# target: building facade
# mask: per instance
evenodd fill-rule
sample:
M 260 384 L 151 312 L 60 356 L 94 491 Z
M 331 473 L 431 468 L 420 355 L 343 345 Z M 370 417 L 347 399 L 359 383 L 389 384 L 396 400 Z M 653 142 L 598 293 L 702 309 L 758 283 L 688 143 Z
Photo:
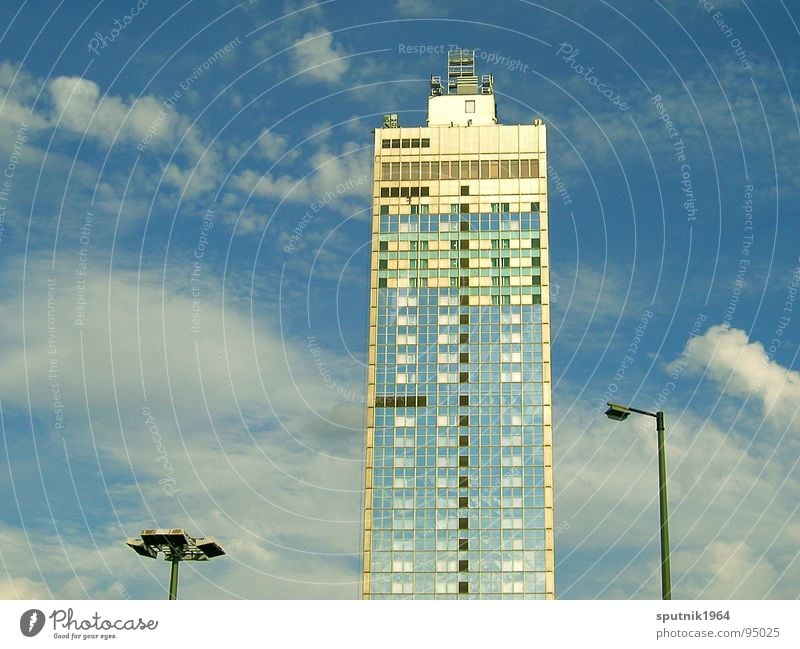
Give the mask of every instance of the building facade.
M 383 127 L 375 130 L 362 591 L 364 598 L 554 598 L 554 556 L 546 152 L 546 129 L 539 119 L 528 125 L 498 125 L 492 75 L 476 76 L 474 52 L 457 50 L 449 52 L 447 80 L 432 76 L 426 127 L 400 127 L 394 114 L 385 116 Z

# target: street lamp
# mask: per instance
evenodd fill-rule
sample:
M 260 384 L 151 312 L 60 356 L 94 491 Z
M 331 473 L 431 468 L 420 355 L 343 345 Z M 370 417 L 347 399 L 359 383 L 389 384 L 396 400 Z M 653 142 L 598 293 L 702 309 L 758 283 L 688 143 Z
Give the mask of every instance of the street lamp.
M 179 562 L 188 560 L 205 561 L 226 554 L 213 537 L 204 537 L 194 538 L 190 536 L 182 529 L 146 529 L 141 532 L 141 538 L 129 538 L 125 543 L 141 556 L 156 559 L 158 552 L 162 552 L 166 561 L 171 561 L 171 572 L 168 600 L 177 600 L 178 568 Z
M 669 552 L 669 543 L 666 464 L 664 438 L 665 427 L 664 420 L 664 414 L 661 410 L 655 413 L 608 402 L 609 409 L 605 413 L 608 418 L 617 421 L 624 421 L 632 413 L 650 416 L 655 418 L 658 438 L 659 493 L 660 515 L 661 565 L 662 599 L 671 601 L 671 576 Z

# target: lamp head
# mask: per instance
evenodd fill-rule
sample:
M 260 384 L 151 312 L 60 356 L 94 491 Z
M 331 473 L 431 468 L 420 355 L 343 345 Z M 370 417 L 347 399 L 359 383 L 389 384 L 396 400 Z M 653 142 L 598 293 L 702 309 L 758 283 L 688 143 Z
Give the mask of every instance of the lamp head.
M 129 538 L 125 543 L 134 550 L 138 554 L 142 556 L 155 559 L 157 555 L 157 551 L 153 548 L 145 544 L 142 539 L 134 538 Z
M 615 421 L 624 421 L 632 412 L 625 406 L 608 402 L 607 404 L 609 407 L 605 413 L 608 418 Z

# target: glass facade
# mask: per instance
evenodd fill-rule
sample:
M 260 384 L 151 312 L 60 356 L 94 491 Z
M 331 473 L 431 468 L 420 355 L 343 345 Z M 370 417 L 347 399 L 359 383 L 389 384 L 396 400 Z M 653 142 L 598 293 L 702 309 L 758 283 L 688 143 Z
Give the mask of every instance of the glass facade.
M 528 169 L 546 170 L 543 124 L 521 126 L 487 126 L 457 129 L 457 141 L 447 127 L 377 129 L 373 218 L 365 492 L 363 597 L 370 598 L 553 598 L 552 460 L 546 205 L 546 179 L 475 174 L 431 182 L 423 178 L 405 183 L 380 171 L 415 162 L 422 168 L 480 169 L 481 160 L 504 160 L 498 167 L 517 170 L 523 160 Z M 381 145 L 403 140 L 427 142 L 419 151 Z M 467 132 L 482 129 L 478 138 Z

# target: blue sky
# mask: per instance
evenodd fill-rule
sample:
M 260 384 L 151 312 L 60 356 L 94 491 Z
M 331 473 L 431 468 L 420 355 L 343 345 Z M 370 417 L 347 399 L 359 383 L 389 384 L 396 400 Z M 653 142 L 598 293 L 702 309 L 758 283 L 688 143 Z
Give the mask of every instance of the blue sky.
M 402 125 L 424 124 L 429 75 L 443 73 L 449 46 L 476 48 L 480 73 L 494 73 L 501 122 L 522 124 L 538 116 L 548 123 L 558 595 L 565 598 L 652 598 L 660 596 L 656 446 L 649 417 L 614 425 L 602 415 L 607 398 L 666 413 L 674 596 L 681 598 L 795 598 L 800 580 L 798 328 L 800 324 L 796 154 L 800 142 L 797 7 L 755 0 L 439 3 L 426 0 L 154 3 L 122 0 L 97 4 L 6 2 L 0 11 L 0 262 L 5 281 L 0 286 L 0 598 L 162 598 L 167 580 L 167 564 L 139 559 L 122 542 L 147 527 L 176 527 L 218 538 L 230 556 L 183 570 L 180 595 L 189 598 L 353 598 L 358 595 L 363 398 L 365 373 L 372 131 L 386 112 L 397 112 Z

